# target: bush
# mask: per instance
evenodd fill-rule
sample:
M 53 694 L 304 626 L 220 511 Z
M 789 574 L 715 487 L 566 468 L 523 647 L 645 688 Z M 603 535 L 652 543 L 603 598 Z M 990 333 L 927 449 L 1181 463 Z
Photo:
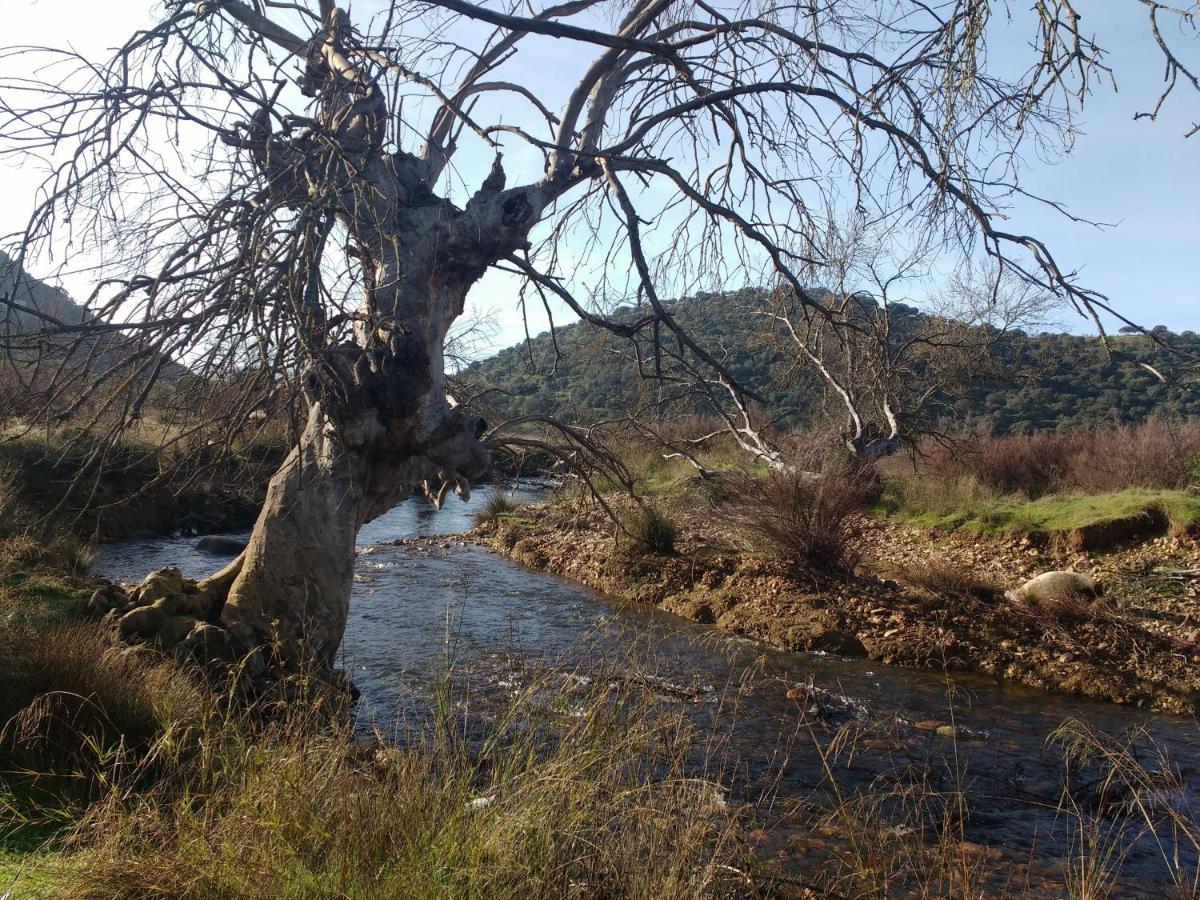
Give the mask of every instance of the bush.
M 1113 493 L 1135 488 L 1180 490 L 1200 482 L 1200 423 L 1153 418 L 1139 425 L 1112 425 L 1062 433 L 1044 432 L 1023 436 L 974 436 L 946 443 L 925 443 L 918 452 L 914 470 L 918 483 L 912 490 L 913 509 L 945 516 L 952 513 L 951 508 L 935 509 L 938 504 L 921 495 L 950 496 L 972 491 L 1034 499 L 1057 493 Z M 895 472 L 895 462 L 887 468 Z
M 664 555 L 676 553 L 677 526 L 671 518 L 656 508 L 648 506 L 640 508 L 627 517 L 623 525 L 626 532 L 635 542 L 651 552 Z
M 477 525 L 492 521 L 502 516 L 511 514 L 520 508 L 521 504 L 513 500 L 511 496 L 505 493 L 502 488 L 497 487 L 492 490 L 484 504 L 474 517 Z
M 757 478 L 742 474 L 729 476 L 728 513 L 731 522 L 759 548 L 790 563 L 830 569 L 850 569 L 855 561 L 850 546 L 850 517 L 877 493 L 877 482 L 874 473 L 841 454 L 809 449 L 794 458 L 792 468 Z

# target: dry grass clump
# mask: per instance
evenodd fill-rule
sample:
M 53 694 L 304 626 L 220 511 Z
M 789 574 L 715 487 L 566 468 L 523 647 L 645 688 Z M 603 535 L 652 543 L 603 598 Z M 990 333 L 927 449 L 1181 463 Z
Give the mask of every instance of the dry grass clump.
M 639 546 L 653 553 L 664 555 L 670 555 L 676 553 L 676 542 L 678 535 L 678 527 L 673 519 L 655 506 L 642 506 L 634 510 L 623 519 L 622 525 L 627 535 Z
M 1100 598 L 1085 594 L 1070 592 L 1063 592 L 1035 599 L 1017 601 L 1012 604 L 1019 614 L 1041 628 L 1070 628 L 1089 623 L 1112 623 L 1121 619 L 1117 609 L 1110 603 Z
M 790 563 L 828 569 L 850 569 L 855 561 L 850 544 L 851 518 L 875 493 L 877 485 L 872 473 L 840 455 L 810 449 L 796 456 L 790 469 L 775 471 L 758 478 L 743 474 L 729 474 L 726 484 L 726 513 L 734 526 L 757 548 Z
M 507 494 L 501 487 L 497 486 L 489 494 L 487 499 L 475 516 L 475 524 L 479 525 L 513 513 L 520 509 L 522 504 L 513 499 L 511 495 Z
M 1001 600 L 1004 594 L 1003 588 L 990 578 L 980 576 L 948 560 L 934 558 L 905 568 L 898 576 L 906 583 L 940 600 L 957 600 L 970 598 L 991 602 Z
M 112 766 L 130 764 L 168 733 L 175 734 L 198 721 L 206 701 L 198 682 L 167 661 L 121 646 L 109 634 L 86 622 L 68 622 L 44 625 L 8 624 L 0 630 L 0 768 L 48 775 L 69 773 L 74 793 L 88 795 L 112 776 Z
M 546 692 L 544 684 L 520 695 L 485 734 L 471 734 L 451 715 L 401 747 L 357 738 L 350 728 L 314 728 L 300 716 L 257 737 L 237 719 L 214 720 L 198 737 L 196 751 L 185 755 L 166 745 L 157 750 L 180 766 L 175 776 L 136 796 L 117 789 L 90 811 L 73 835 L 74 860 L 57 880 L 71 897 L 337 897 L 420 898 L 440 896 L 534 897 L 697 897 L 730 893 L 747 884 L 735 834 L 738 815 L 728 807 L 717 784 L 688 775 L 684 763 L 692 736 L 681 716 L 662 716 L 633 697 L 570 698 Z

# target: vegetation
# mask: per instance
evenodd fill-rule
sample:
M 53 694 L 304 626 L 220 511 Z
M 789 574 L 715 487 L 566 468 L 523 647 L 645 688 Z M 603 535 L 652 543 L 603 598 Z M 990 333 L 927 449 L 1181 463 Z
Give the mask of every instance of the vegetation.
M 723 786 L 684 769 L 695 730 L 632 695 L 613 696 L 606 685 L 591 698 L 568 696 L 560 679 L 537 682 L 513 701 L 483 734 L 454 716 L 440 717 L 408 746 L 361 741 L 350 727 L 298 701 L 280 718 L 263 719 L 254 708 L 231 710 L 214 691 L 167 661 L 121 648 L 90 625 L 69 625 L 8 634 L 0 649 L 7 720 L 0 761 L 5 773 L 23 772 L 21 796 L 10 786 L 0 808 L 0 834 L 9 848 L 29 849 L 31 836 L 52 838 L 53 855 L 33 857 L 60 894 L 73 897 L 330 896 L 395 897 L 462 896 L 563 896 L 573 889 L 606 896 L 687 897 L 721 893 L 721 886 L 747 878 L 735 832 L 740 816 L 723 801 Z
M 1066 432 L 1115 423 L 1137 424 L 1153 418 L 1186 419 L 1200 416 L 1200 393 L 1183 386 L 1164 386 L 1141 365 L 1170 368 L 1172 356 L 1144 335 L 1120 335 L 1111 339 L 1119 355 L 1110 359 L 1096 337 L 1064 334 L 1014 332 L 1000 336 L 992 346 L 992 370 L 974 379 L 959 392 L 944 391 L 934 408 L 947 432 L 973 426 L 1002 436 L 1048 430 Z M 491 421 L 527 415 L 550 415 L 578 423 L 621 418 L 639 408 L 662 404 L 675 415 L 713 412 L 691 394 L 678 397 L 659 383 L 641 378 L 618 338 L 597 334 L 582 324 L 572 324 L 501 352 L 464 370 L 463 378 L 492 391 L 488 400 Z M 751 314 L 755 292 L 702 293 L 670 304 L 671 311 L 703 345 L 728 348 L 727 366 L 746 386 L 767 399 L 771 415 L 790 427 L 812 423 L 822 417 L 824 392 L 815 373 L 807 369 L 761 319 Z M 891 314 L 910 330 L 927 317 L 912 307 L 893 305 Z M 1159 333 L 1190 354 L 1200 352 L 1200 335 Z M 626 307 L 617 318 L 632 322 L 646 310 Z M 907 329 L 898 326 L 892 340 L 903 341 Z M 642 347 L 643 359 L 653 352 L 648 345 Z
M 625 519 L 623 523 L 626 532 L 635 543 L 650 552 L 665 555 L 673 554 L 676 549 L 677 527 L 674 521 L 665 513 L 656 507 L 647 505 L 635 508 Z
M 1177 533 L 1190 532 L 1200 521 L 1200 495 L 1191 490 L 1200 472 L 1200 424 L 1174 422 L 1156 416 L 1141 424 L 1098 427 L 1071 432 L 1002 437 L 983 436 L 921 447 L 910 460 L 890 460 L 876 512 L 939 528 L 966 528 L 983 531 L 1068 532 L 1103 523 L 1144 515 L 1161 521 Z
M 489 494 L 486 502 L 476 515 L 476 523 L 478 524 L 489 521 L 501 516 L 509 515 L 520 509 L 521 504 L 513 499 L 502 487 L 496 486 Z
M 849 570 L 854 561 L 849 542 L 852 515 L 860 510 L 876 488 L 870 474 L 842 454 L 832 453 L 819 445 L 812 445 L 805 452 L 792 456 L 790 469 L 757 477 L 736 473 L 729 476 L 723 512 L 754 549 L 761 550 L 794 564 L 822 569 Z

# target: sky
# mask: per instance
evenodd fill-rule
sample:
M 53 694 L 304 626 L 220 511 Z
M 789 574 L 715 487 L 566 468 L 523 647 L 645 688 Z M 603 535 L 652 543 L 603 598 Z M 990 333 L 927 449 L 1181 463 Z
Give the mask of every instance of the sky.
M 1025 174 L 1027 187 L 1062 203 L 1075 215 L 1112 224 L 1104 229 L 1073 222 L 1031 202 L 1014 208 L 1010 229 L 1044 238 L 1063 268 L 1079 270 L 1086 284 L 1108 295 L 1120 310 L 1145 326 L 1163 324 L 1176 330 L 1200 328 L 1200 133 L 1185 141 L 1183 134 L 1200 116 L 1200 97 L 1181 88 L 1156 123 L 1133 121 L 1134 113 L 1151 105 L 1162 85 L 1162 58 L 1153 43 L 1137 0 L 1080 0 L 1085 26 L 1093 28 L 1117 75 L 1119 91 L 1099 90 L 1079 118 L 1080 133 L 1071 155 L 1054 163 L 1032 160 Z M 6 26 L 3 44 L 70 45 L 88 56 L 98 56 L 149 21 L 149 0 L 0 0 Z M 491 273 L 472 291 L 471 304 L 495 314 L 495 347 L 519 341 L 524 329 L 515 305 L 516 286 L 510 277 Z M 41 179 L 34 167 L 0 164 L 0 234 L 22 227 Z M 548 84 L 570 75 L 569 47 L 549 40 L 537 60 L 536 78 Z M 60 283 L 77 298 L 89 294 L 94 274 L 65 274 Z M 1061 323 L 1070 330 L 1087 332 L 1088 323 L 1066 315 Z M 534 333 L 544 327 L 544 317 L 534 314 L 530 325 Z M 1016 53 L 1020 48 L 1000 45 L 991 50 L 996 54 Z M 560 324 L 570 319 L 560 308 L 555 317 Z

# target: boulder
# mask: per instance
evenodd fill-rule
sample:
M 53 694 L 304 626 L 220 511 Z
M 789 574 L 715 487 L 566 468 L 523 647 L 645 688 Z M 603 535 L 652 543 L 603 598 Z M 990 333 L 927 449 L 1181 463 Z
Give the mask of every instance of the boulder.
M 206 554 L 220 556 L 235 556 L 243 551 L 248 543 L 244 540 L 218 535 L 210 535 L 200 539 L 195 546 L 196 551 Z
M 1007 595 L 1011 601 L 1035 605 L 1071 597 L 1083 596 L 1094 598 L 1099 597 L 1103 592 L 1103 587 L 1090 576 L 1077 572 L 1064 570 L 1046 572 L 1038 575 Z
M 233 663 L 238 655 L 230 635 L 224 628 L 204 622 L 195 622 L 187 635 L 176 647 L 176 652 L 182 655 L 186 655 L 203 662 L 210 662 L 216 660 Z
M 127 605 L 128 597 L 120 587 L 110 583 L 96 589 L 86 603 L 86 609 L 88 613 L 97 617 L 102 617 L 113 609 L 121 609 Z
M 192 584 L 187 584 L 184 593 L 176 597 L 176 614 L 188 616 L 197 619 L 207 619 L 214 611 L 214 601 L 212 597 L 200 590 Z
M 196 620 L 183 616 L 169 615 L 164 617 L 163 622 L 158 631 L 156 637 L 159 645 L 164 649 L 173 647 L 187 638 L 196 624 Z
M 163 598 L 181 594 L 183 590 L 183 580 L 179 569 L 175 567 L 166 567 L 152 573 L 134 590 L 132 598 L 137 605 L 141 606 L 150 605 Z
M 129 611 L 118 620 L 117 625 L 119 635 L 125 639 L 135 637 L 143 639 L 149 639 L 158 633 L 166 620 L 166 615 L 160 608 L 153 606 L 142 606 Z

